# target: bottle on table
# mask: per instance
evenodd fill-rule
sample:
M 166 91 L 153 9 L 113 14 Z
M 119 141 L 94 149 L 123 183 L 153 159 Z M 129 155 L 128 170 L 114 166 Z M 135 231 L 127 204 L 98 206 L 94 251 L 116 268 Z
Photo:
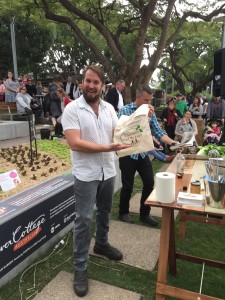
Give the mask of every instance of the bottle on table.
M 180 153 L 182 152 L 179 152 L 177 160 L 177 169 L 176 173 L 178 178 L 182 178 L 184 173 L 185 157 Z

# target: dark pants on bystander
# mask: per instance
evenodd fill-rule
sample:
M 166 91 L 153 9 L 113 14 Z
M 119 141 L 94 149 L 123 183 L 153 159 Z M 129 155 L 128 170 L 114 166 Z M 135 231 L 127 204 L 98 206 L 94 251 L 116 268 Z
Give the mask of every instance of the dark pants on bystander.
M 153 189 L 154 185 L 154 179 L 152 167 L 148 154 L 144 159 L 139 155 L 137 160 L 133 159 L 129 156 L 124 156 L 126 157 L 119 158 L 119 164 L 121 172 L 122 180 L 122 186 L 120 196 L 119 214 L 121 215 L 129 213 L 129 203 L 131 196 L 133 190 L 134 178 L 136 171 L 138 172 L 142 180 L 143 184 L 142 194 L 140 202 L 140 217 L 145 217 L 149 215 L 150 211 L 150 207 L 144 205 L 144 203 Z

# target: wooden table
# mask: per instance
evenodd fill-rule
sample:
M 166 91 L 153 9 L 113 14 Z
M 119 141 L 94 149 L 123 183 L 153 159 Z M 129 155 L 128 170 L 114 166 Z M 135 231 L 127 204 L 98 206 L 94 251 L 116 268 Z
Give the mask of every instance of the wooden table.
M 159 258 L 156 291 L 156 299 L 161 300 L 166 299 L 166 295 L 178 299 L 189 300 L 218 300 L 219 298 L 209 296 L 168 285 L 167 280 L 168 266 L 169 268 L 169 272 L 173 275 L 177 274 L 176 259 L 181 259 L 187 261 L 201 264 L 204 263 L 209 266 L 225 269 L 225 263 L 180 253 L 176 252 L 174 215 L 174 210 L 182 211 L 187 213 L 189 220 L 197 222 L 206 223 L 224 226 L 225 222 L 224 220 L 212 217 L 208 218 L 207 214 L 218 216 L 225 215 L 225 209 L 211 209 L 207 206 L 199 208 L 189 206 L 183 207 L 175 203 L 177 202 L 169 203 L 159 203 L 156 198 L 154 190 L 144 204 L 162 208 L 162 215 Z M 185 163 L 185 172 L 183 178 L 181 179 L 176 178 L 176 196 L 183 186 L 189 186 L 192 179 L 196 180 L 196 176 L 200 176 L 200 165 L 204 165 L 204 161 L 196 160 L 197 156 L 195 157 L 192 156 L 186 156 L 193 159 L 187 159 Z M 169 172 L 176 173 L 176 158 L 171 164 L 167 170 Z M 190 212 L 196 212 L 200 214 L 189 216 Z

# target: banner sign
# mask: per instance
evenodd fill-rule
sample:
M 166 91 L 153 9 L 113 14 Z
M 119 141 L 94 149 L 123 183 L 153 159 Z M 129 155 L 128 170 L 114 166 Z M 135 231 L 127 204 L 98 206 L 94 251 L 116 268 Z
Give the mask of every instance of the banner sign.
M 0 202 L 0 258 L 0 278 L 1 278 L 21 262 L 63 229 L 65 227 L 74 220 L 75 210 L 75 204 L 73 188 L 73 175 L 61 175 L 49 180 L 26 191 L 13 196 Z

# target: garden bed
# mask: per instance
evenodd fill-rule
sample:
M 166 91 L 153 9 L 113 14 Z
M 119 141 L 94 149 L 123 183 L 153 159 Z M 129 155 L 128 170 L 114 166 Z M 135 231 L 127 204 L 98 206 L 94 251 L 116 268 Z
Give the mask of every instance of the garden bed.
M 0 201 L 13 195 L 20 192 L 56 176 L 66 172 L 71 169 L 71 165 L 69 155 L 69 148 L 65 143 L 61 144 L 60 142 L 56 141 L 39 141 L 38 146 L 37 157 L 34 156 L 33 166 L 31 165 L 30 152 L 30 148 L 27 144 L 6 148 L 0 148 L 0 173 L 4 173 L 15 169 L 19 175 L 22 182 L 13 189 L 3 193 L 0 189 Z

